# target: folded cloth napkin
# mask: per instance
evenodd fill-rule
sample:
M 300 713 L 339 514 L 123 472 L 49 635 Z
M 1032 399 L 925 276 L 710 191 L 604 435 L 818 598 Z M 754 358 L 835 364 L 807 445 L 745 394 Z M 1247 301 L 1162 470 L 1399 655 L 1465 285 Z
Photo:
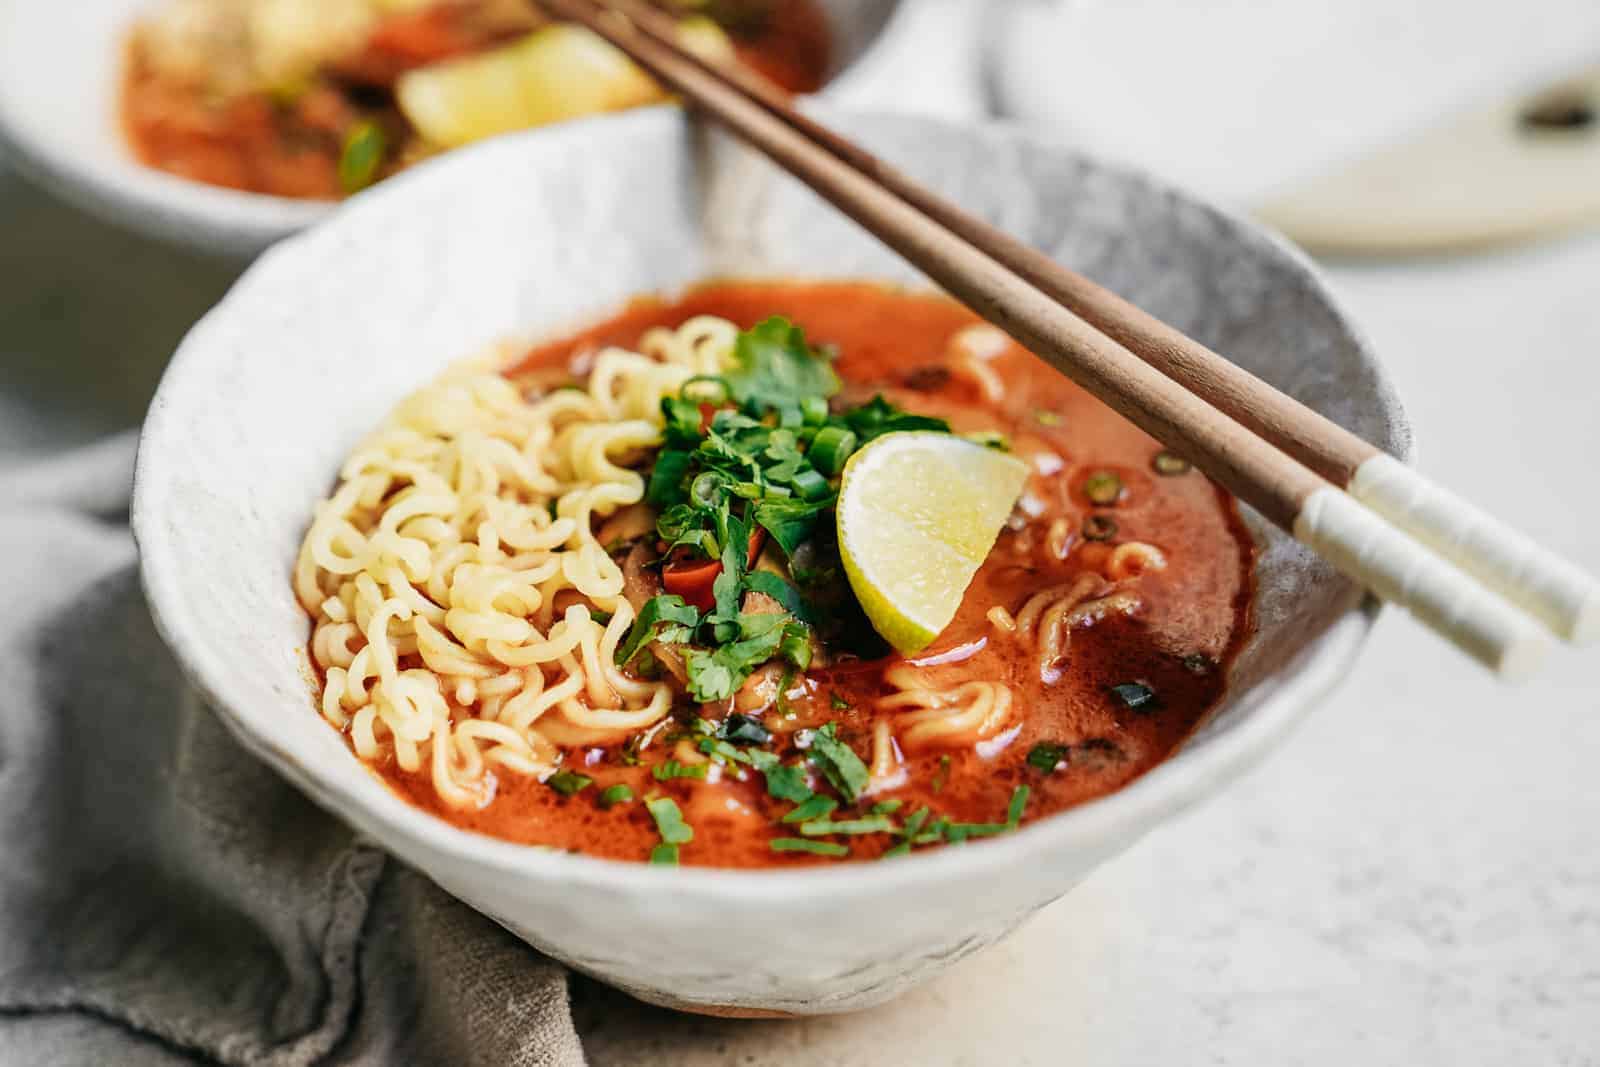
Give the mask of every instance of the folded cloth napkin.
M 134 441 L 127 435 L 39 463 L 0 470 L 0 585 L 11 598 L 0 618 L 0 1065 L 112 1063 L 560 1065 L 583 1064 L 562 969 L 363 840 L 294 791 L 235 743 L 188 686 L 155 632 L 142 595 L 126 517 Z

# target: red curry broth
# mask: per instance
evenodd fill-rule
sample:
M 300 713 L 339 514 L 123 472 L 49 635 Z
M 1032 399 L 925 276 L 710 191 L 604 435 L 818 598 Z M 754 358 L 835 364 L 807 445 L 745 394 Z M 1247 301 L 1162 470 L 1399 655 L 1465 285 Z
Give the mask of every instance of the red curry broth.
M 738 283 L 708 284 L 673 302 L 640 299 L 612 319 L 535 349 L 511 374 L 544 377 L 606 344 L 633 346 L 649 326 L 676 326 L 698 314 L 716 314 L 746 328 L 773 314 L 785 315 L 803 327 L 812 343 L 837 346 L 839 371 L 848 387 L 872 386 L 906 409 L 947 417 L 955 430 L 1000 430 L 1036 469 L 1027 489 L 1046 509 L 1019 529 L 1007 529 L 976 576 L 953 623 L 916 662 L 957 661 L 968 677 L 1007 682 L 1015 697 L 1011 723 L 995 740 L 958 750 L 933 748 L 905 752 L 905 784 L 861 801 L 860 810 L 885 799 L 900 799 L 899 819 L 923 805 L 958 822 L 1002 822 L 1015 786 L 1030 786 L 1025 822 L 1117 790 L 1168 756 L 1221 698 L 1225 671 L 1248 632 L 1254 545 L 1230 498 L 1197 472 L 1159 477 L 1151 466 L 1159 444 L 1014 344 L 994 361 L 1008 389 L 1001 406 L 984 405 L 972 386 L 939 372 L 950 335 L 977 319 L 949 299 L 855 283 Z M 682 864 L 756 868 L 838 860 L 770 850 L 769 840 L 794 833 L 777 820 L 793 806 L 768 796 L 761 778 L 655 782 L 649 767 L 669 757 L 671 745 L 656 742 L 639 766 L 623 766 L 618 748 L 569 753 L 565 765 L 593 778 L 595 786 L 569 798 L 530 778 L 500 772 L 493 800 L 480 810 L 454 811 L 439 801 L 426 772 L 408 776 L 389 764 L 382 775 L 404 797 L 458 826 L 505 839 L 621 859 L 643 860 L 660 839 L 650 816 L 640 802 L 602 811 L 595 799 L 608 785 L 627 784 L 638 798 L 656 792 L 675 798 L 696 835 L 681 851 Z M 1092 511 L 1117 523 L 1116 541 L 1141 540 L 1160 547 L 1169 565 L 1137 579 L 1143 606 L 1133 618 L 1114 615 L 1073 634 L 1067 665 L 1053 685 L 1042 683 L 1035 653 L 1008 640 L 986 616 L 996 604 L 1014 613 L 1031 594 L 1100 566 L 1109 545 L 1074 537 L 1065 560 L 1054 557 L 1043 531 L 1059 515 L 1077 525 Z M 838 722 L 841 735 L 869 763 L 875 700 L 888 692 L 882 674 L 899 656 L 809 673 L 788 698 L 794 726 Z M 1115 506 L 1091 509 L 1080 488 L 1088 473 L 1117 471 L 1127 488 Z M 1041 741 L 1068 745 L 1067 766 L 1047 774 L 1027 762 L 1030 750 Z M 1110 690 L 1129 681 L 1146 685 L 1159 696 L 1155 708 L 1127 708 Z M 848 838 L 852 858 L 872 858 L 897 843 L 885 834 Z M 789 741 L 781 717 L 769 711 L 763 719 L 781 753 Z

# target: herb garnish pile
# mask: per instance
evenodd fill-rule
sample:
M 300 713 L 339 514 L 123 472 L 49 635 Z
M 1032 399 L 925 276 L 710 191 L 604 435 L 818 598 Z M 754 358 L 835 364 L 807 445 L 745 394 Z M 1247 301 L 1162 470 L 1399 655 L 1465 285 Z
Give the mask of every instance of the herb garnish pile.
M 811 666 L 815 639 L 873 654 L 883 651 L 849 590 L 838 556 L 832 517 L 843 467 L 855 450 L 882 433 L 912 430 L 950 432 L 945 420 L 903 412 L 879 396 L 860 406 L 835 411 L 830 404 L 842 387 L 827 355 L 810 346 L 797 325 L 775 316 L 738 335 L 732 368 L 720 376 L 698 376 L 662 402 L 663 442 L 648 479 L 646 501 L 657 510 L 663 593 L 648 600 L 616 654 L 618 664 L 648 671 L 651 642 L 677 647 L 683 658 L 690 698 L 704 704 L 728 699 L 760 665 L 779 658 L 799 672 Z M 774 570 L 757 568 L 761 545 L 770 538 L 782 560 Z M 768 597 L 767 611 L 747 611 L 750 593 Z
M 689 698 L 702 705 L 726 703 L 758 667 L 776 659 L 787 668 L 777 701 L 781 710 L 794 673 L 810 669 L 817 646 L 873 657 L 886 651 L 851 594 L 838 554 L 833 517 L 844 466 L 855 451 L 879 435 L 900 431 L 951 432 L 946 421 L 901 411 L 880 395 L 853 407 L 836 402 L 842 386 L 828 356 L 809 345 L 799 327 L 776 316 L 738 335 L 732 367 L 720 376 L 696 376 L 663 402 L 663 440 L 649 473 L 645 499 L 657 512 L 656 554 L 663 592 L 647 600 L 615 656 L 618 665 L 646 675 L 660 669 L 653 647 L 681 657 Z M 1019 825 L 1031 790 L 1018 785 L 1001 823 L 960 823 L 923 806 L 901 818 L 899 800 L 864 803 L 871 773 L 833 722 L 793 735 L 797 753 L 786 757 L 770 748 L 774 735 L 754 717 L 732 712 L 714 721 L 680 710 L 687 729 L 666 736 L 667 742 L 688 742 L 707 762 L 691 764 L 672 757 L 651 767 L 654 783 L 708 778 L 712 767 L 738 778 L 761 774 L 769 796 L 792 806 L 778 818 L 768 846 L 775 852 L 840 857 L 851 854 L 851 841 L 869 835 L 889 835 L 885 858 L 906 854 L 915 847 L 1004 833 Z M 642 799 L 659 837 L 649 861 L 672 865 L 695 836 L 674 799 L 654 788 Z M 596 801 L 603 809 L 632 801 L 632 791 L 613 786 Z M 570 797 L 590 784 L 586 776 L 552 786 Z M 836 712 L 850 707 L 834 693 L 828 702 Z M 623 750 L 623 764 L 638 764 L 637 750 Z
M 967 823 L 954 821 L 923 806 L 897 821 L 902 801 L 893 799 L 875 803 L 842 819 L 835 815 L 842 806 L 856 806 L 862 800 L 870 778 L 868 769 L 831 722 L 818 729 L 800 732 L 796 739 L 804 755 L 789 762 L 764 746 L 772 736 L 748 717 L 736 713 L 716 724 L 698 717 L 691 723 L 687 738 L 712 763 L 741 778 L 750 773 L 763 774 L 768 795 L 794 806 L 778 819 L 786 835 L 770 838 L 769 848 L 776 853 L 796 852 L 835 858 L 850 855 L 849 838 L 886 833 L 896 842 L 881 853 L 885 859 L 908 854 L 915 846 L 960 843 L 972 838 L 1002 834 L 1019 826 L 1031 791 L 1025 784 L 1014 788 L 1003 822 Z M 693 840 L 693 830 L 683 820 L 675 800 L 658 795 L 645 801 L 662 841 L 650 855 L 651 863 L 677 863 L 679 846 Z M 829 787 L 837 796 L 812 788 Z

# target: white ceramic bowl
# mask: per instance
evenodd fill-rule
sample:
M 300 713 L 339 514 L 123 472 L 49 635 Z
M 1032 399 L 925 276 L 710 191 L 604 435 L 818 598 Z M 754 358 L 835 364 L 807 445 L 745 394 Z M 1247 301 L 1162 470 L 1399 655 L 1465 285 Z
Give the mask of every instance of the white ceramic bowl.
M 155 0 L 0 0 L 0 143 L 18 164 L 47 188 L 108 221 L 163 240 L 230 257 L 246 257 L 330 214 L 336 205 L 215 188 L 148 168 L 133 158 L 119 125 L 118 99 L 126 34 L 139 15 L 162 3 Z M 889 30 L 900 6 L 897 0 L 822 0 L 835 36 L 835 71 L 825 93 L 845 88 Z
M 649 1001 L 706 1011 L 819 1013 L 859 1008 L 885 999 L 996 940 L 1163 819 L 1221 788 L 1267 751 L 1348 669 L 1372 621 L 1353 587 L 1262 524 L 1257 633 L 1234 669 L 1227 706 L 1176 756 L 1120 792 L 994 840 L 889 862 L 750 872 L 650 867 L 522 847 L 461 831 L 407 804 L 367 771 L 315 712 L 302 663 L 307 627 L 288 580 L 299 539 L 345 453 L 398 399 L 451 361 L 504 338 L 533 339 L 605 313 L 627 297 L 722 273 L 865 277 L 916 283 L 917 275 L 809 193 L 735 145 L 691 130 L 678 112 L 659 108 L 496 141 L 426 164 L 352 203 L 326 223 L 267 252 L 181 345 L 154 400 L 140 449 L 133 514 L 147 592 L 163 634 L 219 714 L 247 746 L 329 809 L 546 953 Z M 1006 130 L 821 111 L 828 120 L 960 200 L 1156 311 L 1380 444 L 1404 455 L 1409 431 L 1382 374 L 1303 259 L 1255 228 L 1160 185 Z

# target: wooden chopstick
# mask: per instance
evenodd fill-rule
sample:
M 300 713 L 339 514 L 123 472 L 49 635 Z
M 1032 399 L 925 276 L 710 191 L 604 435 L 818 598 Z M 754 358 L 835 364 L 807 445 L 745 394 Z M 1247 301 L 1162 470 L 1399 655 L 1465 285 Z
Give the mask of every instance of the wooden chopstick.
M 1335 423 L 1135 305 L 941 197 L 907 175 L 793 108 L 788 94 L 755 71 L 738 63 L 718 65 L 688 52 L 691 62 L 720 76 L 788 125 L 1007 267 L 1152 366 L 1351 495 L 1575 644 L 1600 640 L 1600 581 Z M 610 5 L 656 41 L 676 48 L 676 25 L 668 15 L 640 0 L 610 0 Z
M 1530 674 L 1546 643 L 1528 618 L 1362 506 L 1341 489 L 1153 367 L 987 253 L 811 139 L 710 68 L 644 32 L 623 12 L 586 0 L 542 0 L 551 13 L 584 24 L 631 56 L 657 78 L 797 177 L 923 271 L 953 295 L 1170 448 L 1192 459 L 1210 476 L 1368 589 L 1404 607 L 1476 658 L 1509 678 Z

